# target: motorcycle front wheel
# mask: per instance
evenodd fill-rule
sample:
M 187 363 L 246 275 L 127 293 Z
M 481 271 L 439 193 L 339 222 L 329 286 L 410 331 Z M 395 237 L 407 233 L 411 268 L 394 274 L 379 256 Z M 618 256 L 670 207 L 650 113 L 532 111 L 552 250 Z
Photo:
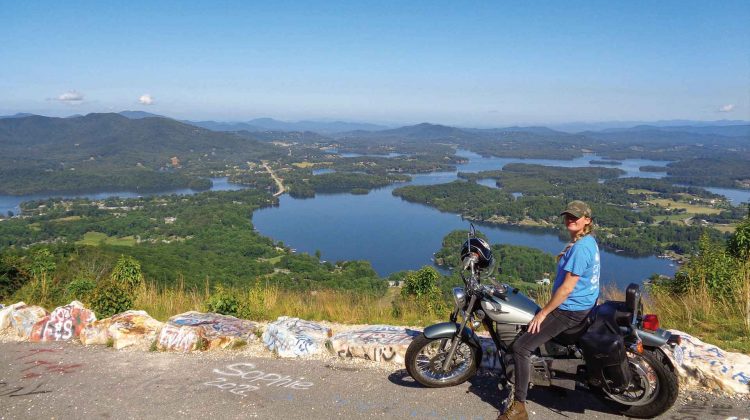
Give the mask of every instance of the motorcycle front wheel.
M 448 387 L 461 384 L 473 376 L 476 372 L 481 359 L 481 351 L 461 340 L 456 349 L 453 360 L 447 370 L 443 369 L 444 362 L 451 348 L 452 340 L 447 338 L 440 338 L 430 339 L 421 334 L 412 341 L 407 350 L 405 360 L 407 373 L 419 383 L 430 388 Z

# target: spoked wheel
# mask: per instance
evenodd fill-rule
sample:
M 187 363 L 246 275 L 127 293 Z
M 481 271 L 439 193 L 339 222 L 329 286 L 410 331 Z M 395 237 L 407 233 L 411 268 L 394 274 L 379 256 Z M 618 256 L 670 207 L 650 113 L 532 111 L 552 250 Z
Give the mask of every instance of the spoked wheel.
M 406 352 L 406 370 L 416 381 L 425 386 L 434 388 L 454 386 L 463 383 L 476 373 L 481 355 L 479 351 L 462 340 L 457 347 L 453 359 L 446 370 L 442 368 L 450 350 L 452 342 L 450 339 L 429 339 L 422 334 L 412 341 Z
M 617 394 L 612 394 L 602 389 L 607 398 L 622 405 L 621 412 L 627 416 L 641 418 L 650 418 L 655 417 L 667 411 L 674 403 L 678 395 L 678 381 L 676 375 L 652 352 L 647 351 L 641 354 L 628 353 L 628 362 L 631 369 L 632 377 L 631 383 L 623 393 Z

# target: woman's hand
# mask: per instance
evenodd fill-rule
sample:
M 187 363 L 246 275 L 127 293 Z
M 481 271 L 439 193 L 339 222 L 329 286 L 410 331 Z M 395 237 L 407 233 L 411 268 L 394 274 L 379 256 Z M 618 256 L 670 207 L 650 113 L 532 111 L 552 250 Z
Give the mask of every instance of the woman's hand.
M 528 325 L 527 331 L 532 334 L 539 332 L 542 323 L 547 315 L 542 309 L 533 318 Z

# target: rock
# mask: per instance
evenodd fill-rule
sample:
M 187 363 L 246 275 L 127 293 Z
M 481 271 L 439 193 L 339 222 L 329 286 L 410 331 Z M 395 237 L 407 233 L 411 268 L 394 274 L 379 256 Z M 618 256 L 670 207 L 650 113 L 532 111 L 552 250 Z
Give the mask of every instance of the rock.
M 19 303 L 12 304 L 8 306 L 3 306 L 0 310 L 0 333 L 12 326 L 12 317 L 13 311 L 22 306 L 26 306 L 25 302 L 17 302 Z
M 393 326 L 383 325 L 376 325 L 337 334 L 331 339 L 333 351 L 341 357 L 357 357 L 375 361 L 386 361 L 400 364 L 404 362 L 406 349 L 413 339 L 420 334 L 420 331 Z
M 118 350 L 132 345 L 137 345 L 141 347 L 147 347 L 155 340 L 164 324 L 148 315 L 145 311 L 130 310 L 111 317 L 96 321 L 87 325 L 81 333 L 80 338 L 81 342 L 85 345 L 99 344 L 104 345 L 111 343 L 112 347 Z
M 73 300 L 70 304 L 56 308 L 53 312 L 36 322 L 32 328 L 30 336 L 30 341 L 34 342 L 57 341 L 65 341 L 79 337 L 82 330 L 90 323 L 96 321 L 96 317 L 93 311 L 85 308 L 82 303 Z
M 256 324 L 250 321 L 214 313 L 203 313 L 191 311 L 171 317 L 161 330 L 158 337 L 157 348 L 161 350 L 188 352 L 194 350 L 205 350 L 231 347 L 242 344 L 255 339 Z
M 33 326 L 42 319 L 46 317 L 49 313 L 45 309 L 39 306 L 29 306 L 24 304 L 24 305 L 18 307 L 12 311 L 11 318 L 11 326 L 15 329 L 18 336 L 23 338 L 27 338 L 31 335 Z
M 282 316 L 268 325 L 262 337 L 262 340 L 267 349 L 276 353 L 281 357 L 291 357 L 310 356 L 321 353 L 325 347 L 325 343 L 332 333 L 331 329 L 316 323 L 304 320 Z
M 682 379 L 688 383 L 695 382 L 711 388 L 717 388 L 727 392 L 746 394 L 750 394 L 750 356 L 743 354 L 724 351 L 716 346 L 706 343 L 686 333 L 675 330 L 669 330 L 674 334 L 679 334 L 683 338 L 680 347 L 683 353 L 683 363 L 677 370 Z

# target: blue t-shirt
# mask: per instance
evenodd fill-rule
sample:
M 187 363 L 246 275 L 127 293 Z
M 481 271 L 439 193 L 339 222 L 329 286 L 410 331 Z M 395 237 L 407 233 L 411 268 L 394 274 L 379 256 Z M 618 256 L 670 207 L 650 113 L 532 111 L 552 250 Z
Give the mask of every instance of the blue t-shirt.
M 595 239 L 589 234 L 580 239 L 560 258 L 557 268 L 557 274 L 553 286 L 553 294 L 563 283 L 567 271 L 580 277 L 575 287 L 566 300 L 560 305 L 559 309 L 570 311 L 578 311 L 592 308 L 596 303 L 599 293 L 600 259 L 600 253 Z

